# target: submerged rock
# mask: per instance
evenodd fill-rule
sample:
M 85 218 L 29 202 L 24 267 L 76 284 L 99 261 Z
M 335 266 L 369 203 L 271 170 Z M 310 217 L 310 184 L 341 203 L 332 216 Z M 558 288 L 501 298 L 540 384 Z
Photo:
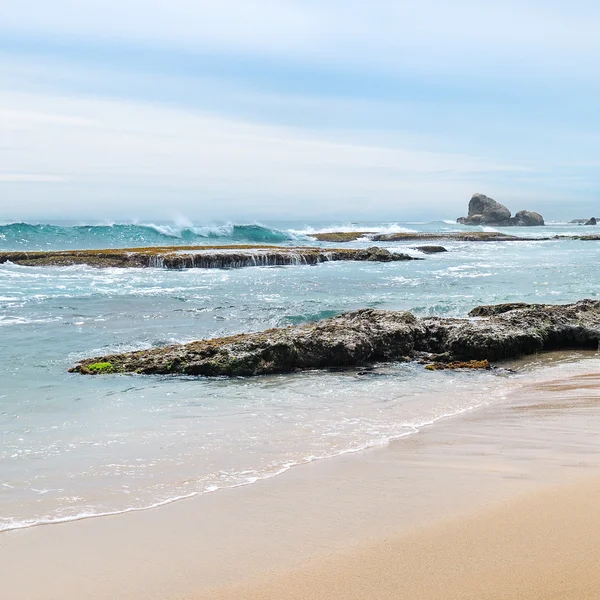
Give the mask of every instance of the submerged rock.
M 194 342 L 187 344 L 98 357 L 82 361 L 70 371 L 85 374 L 120 373 L 173 374 L 216 376 L 247 376 L 274 373 L 288 373 L 300 369 L 340 368 L 361 366 L 379 362 L 412 360 L 423 354 L 436 355 L 446 363 L 456 361 L 497 361 L 548 350 L 567 348 L 597 349 L 600 341 L 600 301 L 584 300 L 570 305 L 522 305 L 518 308 L 485 308 L 488 315 L 478 319 L 425 317 L 420 319 L 407 312 L 363 309 L 314 323 Z

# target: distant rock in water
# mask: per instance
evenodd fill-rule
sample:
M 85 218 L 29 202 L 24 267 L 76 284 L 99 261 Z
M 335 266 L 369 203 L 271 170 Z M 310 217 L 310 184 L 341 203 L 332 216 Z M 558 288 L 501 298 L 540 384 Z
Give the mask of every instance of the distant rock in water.
M 575 219 L 570 221 L 569 223 L 572 224 L 585 225 L 592 226 L 597 225 L 597 220 L 594 216 L 589 219 Z
M 413 249 L 415 249 L 426 254 L 443 253 L 449 251 L 445 247 L 436 245 L 424 245 L 422 246 L 417 246 Z
M 523 210 L 516 213 L 515 217 L 513 217 L 509 220 L 512 225 L 521 226 L 541 226 L 545 225 L 544 219 L 539 213 L 531 211 Z
M 517 212 L 513 218 L 509 209 L 503 205 L 483 194 L 477 193 L 472 196 L 469 203 L 468 216 L 458 218 L 457 223 L 468 225 L 489 225 L 502 227 L 517 226 L 542 226 L 545 224 L 542 215 L 535 212 L 524 210 Z
M 508 208 L 483 194 L 475 193 L 469 202 L 468 217 L 462 217 L 458 219 L 459 223 L 470 225 L 493 224 L 510 220 L 511 214 Z

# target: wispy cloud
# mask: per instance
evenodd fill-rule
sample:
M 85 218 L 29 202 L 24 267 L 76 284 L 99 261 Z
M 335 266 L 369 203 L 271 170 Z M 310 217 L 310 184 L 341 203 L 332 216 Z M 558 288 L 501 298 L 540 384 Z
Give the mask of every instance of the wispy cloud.
M 0 172 L 0 183 L 60 183 L 68 181 L 68 178 L 60 176 L 54 175 L 34 173 L 4 173 Z
M 99 202 L 108 212 L 155 211 L 165 204 L 193 216 L 219 213 L 310 215 L 318 211 L 349 213 L 442 210 L 450 216 L 461 211 L 469 194 L 477 189 L 507 199 L 530 198 L 533 208 L 557 206 L 565 199 L 590 203 L 600 188 L 591 167 L 600 158 L 600 124 L 595 101 L 599 91 L 600 43 L 594 24 L 600 17 L 600 7 L 589 0 L 576 0 L 567 7 L 530 0 L 490 4 L 466 0 L 411 3 L 271 0 L 207 2 L 196 0 L 91 0 L 85 3 L 32 1 L 5 6 L 0 24 L 0 154 L 2 194 L 15 207 L 34 212 L 50 205 L 58 211 L 88 211 Z M 30 180 L 7 179 L 22 174 Z

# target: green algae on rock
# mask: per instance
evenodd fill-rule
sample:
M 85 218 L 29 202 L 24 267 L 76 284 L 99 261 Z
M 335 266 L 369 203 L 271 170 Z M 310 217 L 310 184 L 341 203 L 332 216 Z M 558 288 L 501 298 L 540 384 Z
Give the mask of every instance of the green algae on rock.
M 447 362 L 435 362 L 425 365 L 425 369 L 433 371 L 438 370 L 458 370 L 463 369 L 488 370 L 492 368 L 487 358 L 483 360 L 457 361 Z
M 524 305 L 520 308 L 497 312 L 481 318 L 462 318 L 417 317 L 407 312 L 366 309 L 359 310 L 309 324 L 194 342 L 186 344 L 91 358 L 81 362 L 70 370 L 89 375 L 90 365 L 107 362 L 112 364 L 115 372 L 151 374 L 172 374 L 214 376 L 248 376 L 275 373 L 287 373 L 302 369 L 345 368 L 381 362 L 413 360 L 424 353 L 445 356 L 444 362 L 463 361 L 497 361 L 544 351 L 571 348 L 596 349 L 600 341 L 600 301 L 584 300 L 573 304 L 561 305 Z

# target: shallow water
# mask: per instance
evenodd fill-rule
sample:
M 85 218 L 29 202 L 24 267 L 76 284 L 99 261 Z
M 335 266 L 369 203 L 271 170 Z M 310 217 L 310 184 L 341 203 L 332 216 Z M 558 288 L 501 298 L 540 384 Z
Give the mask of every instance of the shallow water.
M 86 267 L 38 268 L 0 264 L 0 529 L 145 507 L 184 496 L 251 482 L 280 473 L 295 464 L 368 447 L 417 432 L 425 425 L 487 403 L 500 403 L 516 380 L 483 373 L 430 373 L 415 365 L 383 365 L 374 372 L 317 372 L 250 379 L 196 379 L 128 376 L 82 377 L 66 373 L 69 366 L 82 357 L 310 321 L 361 307 L 410 310 L 418 314 L 462 316 L 478 304 L 515 301 L 563 303 L 597 296 L 599 279 L 593 273 L 600 257 L 600 243 L 567 240 L 543 242 L 444 243 L 450 252 L 426 256 L 424 261 L 389 263 L 328 263 L 316 266 L 258 267 L 230 270 L 94 269 Z M 88 234 L 78 229 L 76 242 L 66 242 L 64 231 L 50 243 L 48 237 L 41 241 L 38 228 L 23 228 L 8 241 L 6 227 L 0 230 L 0 250 L 137 245 L 129 230 L 121 229 L 109 245 L 106 227 Z M 340 229 L 340 224 L 298 224 L 261 229 L 276 232 L 287 243 L 315 243 L 302 237 L 311 230 Z M 455 230 L 464 228 L 441 222 L 430 224 L 344 224 L 350 230 Z M 581 233 L 595 228 L 554 225 L 548 228 L 509 230 L 519 234 Z M 221 238 L 206 238 L 207 243 L 240 241 L 240 231 L 228 226 Z M 189 235 L 165 224 L 168 242 L 190 243 Z M 413 243 L 383 244 L 418 255 Z M 137 246 L 150 244 L 149 238 L 138 238 Z M 200 224 L 182 230 L 206 231 Z M 351 245 L 367 246 L 366 240 Z

